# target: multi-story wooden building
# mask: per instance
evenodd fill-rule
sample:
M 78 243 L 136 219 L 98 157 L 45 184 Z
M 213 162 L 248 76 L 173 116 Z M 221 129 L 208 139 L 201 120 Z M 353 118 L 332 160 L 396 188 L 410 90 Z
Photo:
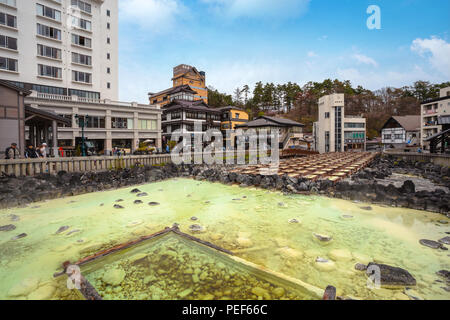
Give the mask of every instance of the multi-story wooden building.
M 175 92 L 172 90 L 177 90 L 180 88 L 186 88 L 187 85 L 193 92 L 193 98 L 195 102 L 201 100 L 207 104 L 208 102 L 208 92 L 206 86 L 206 75 L 204 71 L 199 71 L 194 67 L 187 65 L 183 64 L 178 66 L 173 69 L 173 87 L 156 93 L 149 93 L 150 104 L 153 105 L 159 104 L 162 107 L 170 103 L 169 97 Z

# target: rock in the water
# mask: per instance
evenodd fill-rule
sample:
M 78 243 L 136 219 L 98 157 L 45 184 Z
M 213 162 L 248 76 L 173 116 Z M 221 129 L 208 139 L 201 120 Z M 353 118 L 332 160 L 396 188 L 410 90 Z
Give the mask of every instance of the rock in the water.
M 134 204 L 141 204 L 144 202 L 140 200 L 136 200 L 135 199 Z
M 438 240 L 440 243 L 450 245 L 450 237 L 448 236 L 446 237 L 445 237 L 441 239 Z
M 314 237 L 322 242 L 330 242 L 332 239 L 332 237 L 327 235 L 317 234 L 318 233 L 313 233 Z
M 27 234 L 25 233 L 21 233 L 23 234 L 20 234 L 12 238 L 11 240 L 16 240 L 27 237 Z
M 149 202 L 148 204 L 151 206 L 157 206 L 160 204 L 157 202 Z
M 271 297 L 268 291 L 265 289 L 259 287 L 256 287 L 252 288 L 251 292 L 258 297 L 259 297 L 263 298 L 267 300 L 271 300 Z
M 60 234 L 64 232 L 70 228 L 69 226 L 63 226 L 61 227 L 57 230 L 55 234 Z
M 316 262 L 315 265 L 316 268 L 322 271 L 330 271 L 334 269 L 335 269 L 335 263 L 332 261 L 321 257 L 317 257 L 315 261 Z
M 120 205 L 116 204 L 114 206 L 115 209 L 124 209 L 124 207 Z
M 144 197 L 149 195 L 145 192 L 143 192 L 138 194 L 137 193 L 137 197 Z
M 198 218 L 194 216 L 190 218 L 190 220 L 195 221 L 199 220 L 198 219 Z
M 11 231 L 16 229 L 16 226 L 11 224 L 10 225 L 0 226 L 0 231 Z
M 446 270 L 441 270 L 435 273 L 437 274 L 437 275 L 444 278 L 447 282 L 450 282 L 450 271 Z
M 9 291 L 7 295 L 10 297 L 26 296 L 38 288 L 38 287 L 40 280 L 35 278 L 27 278 L 18 284 L 12 287 Z
M 360 207 L 360 209 L 368 211 L 372 211 L 374 209 L 370 206 L 363 206 L 365 207 Z
M 391 266 L 382 264 L 373 263 L 369 263 L 366 272 L 367 276 L 376 277 L 378 274 L 380 277 L 380 284 L 383 286 L 390 286 L 394 287 L 401 286 L 416 286 L 416 280 L 408 271 L 401 268 Z
M 368 267 L 364 264 L 358 263 L 354 266 L 355 270 L 361 271 L 365 271 L 367 268 Z
M 446 248 L 440 243 L 432 240 L 422 239 L 418 241 L 421 245 L 429 247 L 433 249 Z
M 295 219 L 291 219 L 290 218 L 289 223 L 296 224 L 300 223 L 300 221 L 294 218 Z
M 123 202 L 125 200 L 121 199 L 119 199 L 114 202 Z
M 206 231 L 205 230 L 205 228 L 203 226 L 196 224 L 189 226 L 189 230 L 194 233 L 198 233 Z
M 327 286 L 324 293 L 323 300 L 336 300 L 336 296 L 337 292 L 336 288 L 333 286 Z
M 136 189 L 132 189 L 130 193 L 141 193 L 141 191 L 139 189 L 135 188 Z
M 123 281 L 125 277 L 126 274 L 124 270 L 120 269 L 114 269 L 106 272 L 105 273 L 103 276 L 102 280 L 106 283 L 110 285 L 115 286 L 120 285 Z
M 73 230 L 66 234 L 68 235 L 65 236 L 70 236 L 76 233 L 78 233 L 82 231 L 80 229 L 76 229 L 74 230 Z
M 408 288 L 405 288 L 404 293 L 406 295 L 411 299 L 414 300 L 424 300 L 417 292 L 412 289 Z

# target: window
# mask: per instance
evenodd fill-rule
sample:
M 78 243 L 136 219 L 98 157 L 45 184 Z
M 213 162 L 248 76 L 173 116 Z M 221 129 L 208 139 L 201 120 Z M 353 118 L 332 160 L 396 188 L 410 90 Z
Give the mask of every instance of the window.
M 59 40 L 61 40 L 61 30 L 51 27 L 45 25 L 37 24 L 37 34 L 45 37 L 54 39 Z
M 40 4 L 36 4 L 37 15 L 45 17 L 56 20 L 57 21 L 61 21 L 61 13 L 60 11 Z
M 328 112 L 325 113 L 325 118 L 330 118 L 330 113 Z
M 175 112 L 171 114 L 171 118 L 172 120 L 177 119 L 181 119 L 181 113 L 179 112 Z
M 72 80 L 76 82 L 88 83 L 88 84 L 92 83 L 92 74 L 78 71 L 72 71 Z
M 108 17 L 112 16 L 111 15 L 111 11 L 110 10 L 106 10 L 108 11 L 106 12 Z
M 73 44 L 89 48 L 91 48 L 92 42 L 90 38 L 86 38 L 86 37 L 74 34 L 72 34 L 72 44 Z
M 403 134 L 395 134 L 395 139 L 398 140 L 402 140 L 403 138 Z
M 390 140 L 391 138 L 391 134 L 385 134 L 384 136 L 384 140 Z
M 365 128 L 365 123 L 345 123 L 344 126 L 346 128 Z
M 86 128 L 104 128 L 106 127 L 105 122 L 106 124 L 105 117 L 89 116 L 86 117 L 82 116 L 81 117 L 79 117 L 86 121 L 84 121 Z
M 80 54 L 78 53 L 72 52 L 72 62 L 74 63 L 81 64 L 89 66 L 93 65 L 92 64 L 92 57 L 87 55 Z
M 110 23 L 108 21 L 107 25 L 107 29 L 110 29 Z
M 107 44 L 110 44 L 111 42 L 109 36 L 107 39 Z
M 240 114 L 238 113 L 236 113 L 235 116 L 236 119 L 239 119 L 240 118 Z
M 1 12 L 0 13 L 0 25 L 9 26 L 7 27 L 17 28 L 17 17 Z
M 69 96 L 76 96 L 91 99 L 100 99 L 100 93 L 96 92 L 82 91 L 84 90 L 69 89 Z
M 107 84 L 107 89 L 111 89 L 111 84 L 109 81 Z
M 110 56 L 111 57 L 109 52 L 108 54 L 107 52 L 107 59 L 110 60 Z
M 0 3 L 14 7 L 16 7 L 16 0 L 0 0 Z
M 80 28 L 85 30 L 90 31 L 92 30 L 92 25 L 90 21 L 83 19 L 75 17 L 72 17 L 72 26 Z
M 0 70 L 5 70 L 17 72 L 18 70 L 18 62 L 17 60 L 3 57 L 0 57 Z
M 80 10 L 90 14 L 91 12 L 91 5 L 83 1 L 79 0 L 71 0 L 71 5 L 76 7 L 80 9 Z
M 133 129 L 133 119 L 121 118 L 112 117 L 111 120 L 111 128 L 120 129 Z
M 60 79 L 62 78 L 62 70 L 61 68 L 45 65 L 38 64 L 38 75 L 48 77 Z
M 146 130 L 156 130 L 157 125 L 157 121 L 155 120 L 139 120 L 138 125 L 139 123 L 139 129 Z
M 111 71 L 110 67 L 107 67 L 107 73 L 110 74 L 111 72 Z
M 37 46 L 37 52 L 38 56 L 47 57 L 49 58 L 61 60 L 61 49 L 51 47 L 39 44 Z
M 62 88 L 47 86 L 33 84 L 32 86 L 32 90 L 42 93 L 45 93 L 59 95 L 65 95 L 64 89 Z
M 16 38 L 8 37 L 9 36 L 0 35 L 0 47 L 9 49 L 13 50 L 17 50 L 17 40 Z

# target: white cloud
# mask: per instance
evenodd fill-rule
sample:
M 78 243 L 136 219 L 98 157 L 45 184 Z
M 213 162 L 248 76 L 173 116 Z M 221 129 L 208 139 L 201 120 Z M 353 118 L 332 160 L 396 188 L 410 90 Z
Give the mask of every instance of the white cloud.
M 179 0 L 120 0 L 119 7 L 121 14 L 121 18 L 130 23 L 139 25 L 141 28 L 146 29 L 153 33 L 162 33 L 170 31 L 175 28 L 177 22 L 181 17 L 186 16 L 187 9 Z
M 313 51 L 309 51 L 307 54 L 309 58 L 310 57 L 311 58 L 319 56 Z
M 372 65 L 375 67 L 379 66 L 378 65 L 376 61 L 372 58 L 369 57 L 362 54 L 354 54 L 352 57 L 360 64 Z
M 290 18 L 297 17 L 303 14 L 307 11 L 310 0 L 282 0 L 284 1 L 276 0 L 202 0 L 202 2 L 211 6 L 218 14 L 223 15 L 229 18 L 237 18 L 241 17 L 252 18 L 267 18 L 271 19 L 276 18 Z
M 432 67 L 446 76 L 450 78 L 450 44 L 444 40 L 436 37 L 432 37 L 429 39 L 421 39 L 419 38 L 414 40 L 411 46 L 411 50 L 418 53 L 422 56 L 427 56 Z

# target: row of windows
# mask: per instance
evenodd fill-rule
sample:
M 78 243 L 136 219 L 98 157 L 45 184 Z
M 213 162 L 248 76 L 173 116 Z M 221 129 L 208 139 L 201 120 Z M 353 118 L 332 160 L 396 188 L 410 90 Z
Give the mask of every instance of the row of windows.
M 5 70 L 17 72 L 18 70 L 18 60 L 4 57 L 0 57 L 0 70 Z
M 48 77 L 60 79 L 62 78 L 62 68 L 55 67 L 46 65 L 38 64 L 38 75 Z
M 78 82 L 88 83 L 88 84 L 92 83 L 92 74 L 78 71 L 72 71 L 72 80 Z
M 92 40 L 89 38 L 82 36 L 74 34 L 72 34 L 72 44 L 73 44 L 89 48 L 92 48 Z
M 40 56 L 61 60 L 62 58 L 62 53 L 61 49 L 51 47 L 39 44 L 37 46 L 37 54 Z
M 0 0 L 0 3 L 8 5 L 14 7 L 16 7 L 16 0 Z
M 61 40 L 61 30 L 51 27 L 44 25 L 42 25 L 38 23 L 37 26 L 37 34 L 46 37 L 51 38 L 57 40 Z
M 385 134 L 384 136 L 384 140 L 389 140 L 393 139 L 398 140 L 402 140 L 404 138 L 403 134 L 395 134 L 393 135 L 389 134 Z
M 83 19 L 75 17 L 73 17 L 72 20 L 72 26 L 74 26 L 88 31 L 92 31 L 92 24 L 90 21 Z
M 9 26 L 7 27 L 17 28 L 17 17 L 16 17 L 12 15 L 1 12 L 0 13 L 0 25 Z
M 133 124 L 134 120 L 133 119 L 123 118 L 118 118 L 115 117 L 111 118 L 111 128 L 122 129 L 133 129 Z
M 92 57 L 90 56 L 77 53 L 73 52 L 72 55 L 72 62 L 89 66 L 93 65 L 92 64 Z
M 59 87 L 55 87 L 42 85 L 32 84 L 31 86 L 30 84 L 30 89 L 38 92 L 43 93 L 59 95 L 66 95 L 66 90 L 63 88 Z M 93 99 L 100 99 L 100 93 L 73 89 L 68 89 L 69 96 L 75 96 L 88 98 Z M 25 88 L 25 84 L 21 82 L 17 82 L 9 81 L 18 87 Z
M 0 47 L 16 50 L 18 49 L 17 43 L 17 39 L 15 38 L 10 37 L 2 35 L 0 35 Z
M 76 7 L 80 9 L 80 10 L 90 14 L 91 12 L 91 5 L 83 1 L 79 0 L 71 0 L 71 5 Z
M 49 18 L 60 22 L 61 20 L 61 11 L 39 4 L 36 4 L 36 11 L 37 15 Z
M 64 95 L 64 89 L 62 88 L 47 86 L 33 84 L 32 86 L 32 90 L 42 93 L 52 94 L 59 95 Z
M 365 123 L 345 123 L 344 126 L 346 128 L 365 128 Z

